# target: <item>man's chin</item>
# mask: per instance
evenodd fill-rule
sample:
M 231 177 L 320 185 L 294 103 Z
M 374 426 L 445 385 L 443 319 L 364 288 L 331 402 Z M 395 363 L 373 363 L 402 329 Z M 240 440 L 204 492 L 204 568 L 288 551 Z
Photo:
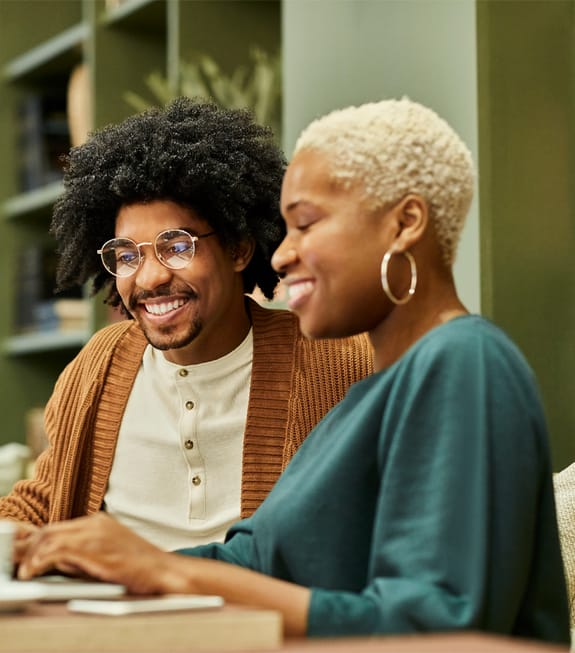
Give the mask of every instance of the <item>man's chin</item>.
M 185 347 L 194 341 L 199 334 L 201 330 L 198 326 L 183 334 L 169 333 L 160 333 L 156 330 L 144 329 L 144 334 L 150 345 L 156 349 L 163 351 L 178 349 Z

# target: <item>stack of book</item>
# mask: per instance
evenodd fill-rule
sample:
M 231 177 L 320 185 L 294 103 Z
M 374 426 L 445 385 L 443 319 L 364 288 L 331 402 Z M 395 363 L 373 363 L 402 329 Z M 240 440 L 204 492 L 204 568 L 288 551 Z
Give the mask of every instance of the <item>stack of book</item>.
M 62 156 L 70 150 L 70 140 L 66 109 L 66 90 L 57 90 L 53 92 L 30 92 L 25 95 L 19 106 L 17 125 L 18 129 L 18 149 L 20 153 L 20 186 L 23 193 L 62 179 Z
M 17 288 L 14 326 L 17 333 L 29 333 L 58 330 L 65 331 L 87 329 L 89 325 L 90 311 L 90 304 L 83 296 L 82 288 L 78 287 L 64 293 L 54 294 L 56 254 L 52 247 L 36 243 L 23 248 L 19 258 L 16 279 Z

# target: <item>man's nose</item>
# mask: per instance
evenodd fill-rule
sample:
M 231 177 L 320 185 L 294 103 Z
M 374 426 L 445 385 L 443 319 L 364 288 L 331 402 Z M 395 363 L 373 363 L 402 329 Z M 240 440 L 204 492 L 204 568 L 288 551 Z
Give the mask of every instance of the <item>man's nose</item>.
M 136 282 L 137 286 L 145 290 L 151 290 L 168 282 L 172 275 L 172 271 L 160 262 L 155 253 L 153 247 L 147 247 L 145 252 L 141 251 L 142 260 L 136 272 Z

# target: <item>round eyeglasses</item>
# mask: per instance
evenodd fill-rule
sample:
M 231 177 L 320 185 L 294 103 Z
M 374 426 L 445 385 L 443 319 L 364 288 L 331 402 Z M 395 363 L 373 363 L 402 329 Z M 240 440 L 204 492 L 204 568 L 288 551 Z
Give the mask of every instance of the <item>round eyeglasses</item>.
M 144 254 L 140 251 L 143 245 L 153 245 L 156 257 L 164 266 L 170 269 L 181 269 L 187 266 L 192 260 L 195 254 L 196 241 L 215 234 L 214 231 L 199 235 L 193 235 L 182 229 L 173 229 L 160 232 L 153 242 L 143 242 L 139 243 L 127 238 L 114 238 L 107 241 L 97 252 L 101 257 L 103 265 L 109 273 L 116 277 L 128 277 L 134 274 L 144 259 Z

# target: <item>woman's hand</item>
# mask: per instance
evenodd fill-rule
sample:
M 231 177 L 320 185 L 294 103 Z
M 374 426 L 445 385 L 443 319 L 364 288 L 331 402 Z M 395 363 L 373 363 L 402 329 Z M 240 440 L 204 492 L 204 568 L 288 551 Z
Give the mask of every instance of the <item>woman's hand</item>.
M 75 576 L 88 576 L 104 581 L 124 584 L 130 593 L 145 594 L 191 591 L 188 587 L 182 588 L 177 572 L 172 573 L 174 554 L 166 553 L 140 537 L 104 513 L 99 513 L 92 516 L 56 523 L 37 529 L 23 529 L 17 532 L 15 543 L 15 559 L 19 566 L 17 574 L 19 579 L 28 579 L 52 570 Z
M 104 513 L 52 524 L 23 534 L 18 545 L 18 579 L 28 579 L 51 570 L 56 570 L 74 576 L 85 576 L 124 585 L 131 594 L 173 594 L 192 593 L 221 595 L 227 602 L 277 610 L 282 614 L 286 634 L 301 636 L 306 632 L 310 593 L 306 588 L 225 562 L 162 551 Z
M 13 561 L 16 566 L 20 562 L 27 549 L 29 540 L 32 535 L 38 531 L 38 527 L 27 522 L 14 522 L 16 529 L 14 534 L 13 547 Z

